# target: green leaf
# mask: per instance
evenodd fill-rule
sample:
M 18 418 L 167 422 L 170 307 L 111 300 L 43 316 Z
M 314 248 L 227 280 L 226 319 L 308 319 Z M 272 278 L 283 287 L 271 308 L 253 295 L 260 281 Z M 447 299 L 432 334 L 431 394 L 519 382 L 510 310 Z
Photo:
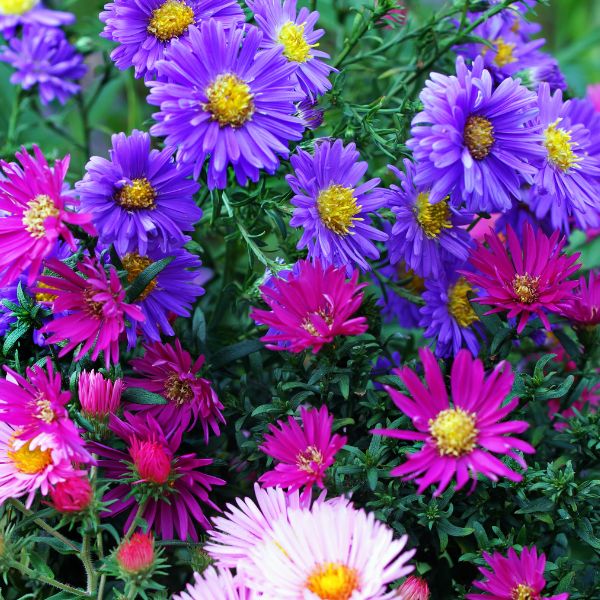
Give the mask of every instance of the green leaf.
M 29 329 L 29 325 L 26 323 L 20 323 L 16 328 L 7 335 L 4 341 L 3 348 L 3 354 L 6 355 L 10 352 L 17 342 L 22 337 L 27 333 Z
M 206 321 L 204 313 L 199 305 L 195 310 L 193 315 L 192 324 L 192 331 L 194 338 L 199 340 L 203 345 L 206 341 Z
M 146 390 L 142 388 L 132 387 L 124 389 L 122 396 L 125 400 L 138 404 L 149 405 L 166 405 L 168 402 L 163 396 Z
M 142 293 L 151 282 L 176 258 L 170 255 L 151 264 L 139 274 L 129 287 L 127 291 L 126 299 L 128 303 L 134 302 Z
M 214 354 L 211 360 L 213 368 L 219 368 L 255 352 L 262 350 L 264 347 L 263 343 L 258 340 L 246 340 L 226 347 Z

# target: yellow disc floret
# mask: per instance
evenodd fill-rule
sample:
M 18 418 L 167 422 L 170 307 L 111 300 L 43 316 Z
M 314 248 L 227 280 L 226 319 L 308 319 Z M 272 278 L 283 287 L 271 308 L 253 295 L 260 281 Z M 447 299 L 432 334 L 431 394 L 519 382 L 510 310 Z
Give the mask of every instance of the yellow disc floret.
M 571 132 L 559 127 L 560 118 L 546 128 L 544 135 L 545 139 L 544 144 L 548 152 L 548 159 L 553 165 L 566 172 L 578 162 L 582 159 L 577 156 L 573 150 L 575 143 L 571 141 Z
M 354 592 L 360 589 L 358 574 L 356 570 L 340 563 L 333 563 L 329 562 L 317 565 L 309 576 L 305 584 L 307 589 L 319 598 L 323 600 L 349 600 Z
M 21 15 L 28 12 L 38 4 L 39 0 L 0 0 L 0 15 Z
M 315 474 L 313 465 L 321 466 L 324 460 L 322 452 L 316 447 L 311 445 L 307 447 L 304 451 L 299 453 L 296 458 L 296 465 L 300 470 L 311 474 Z
M 125 255 L 122 259 L 123 268 L 127 271 L 127 281 L 131 283 L 148 267 L 154 262 L 151 259 L 136 252 L 132 252 Z M 137 301 L 142 301 L 153 291 L 157 284 L 157 279 L 155 276 L 145 288 L 139 296 Z
M 539 297 L 539 285 L 540 277 L 533 277 L 526 273 L 523 275 L 516 275 L 513 280 L 512 284 L 513 290 L 519 301 L 525 304 L 531 304 L 537 301 Z
M 156 192 L 150 183 L 146 178 L 133 179 L 131 184 L 128 184 L 122 187 L 117 196 L 117 201 L 121 206 L 127 210 L 152 209 L 156 207 L 155 201 L 156 197 Z
M 40 194 L 27 203 L 28 208 L 23 213 L 22 222 L 27 232 L 34 238 L 41 238 L 45 236 L 46 230 L 44 225 L 45 221 L 48 217 L 58 217 L 60 213 L 52 199 L 47 195 Z
M 336 184 L 333 184 L 319 193 L 317 200 L 317 210 L 321 220 L 325 226 L 333 232 L 339 235 L 344 236 L 350 233 L 354 221 L 360 221 L 364 219 L 355 216 L 360 212 L 362 207 L 357 204 L 354 195 L 354 189 Z
M 475 115 L 471 115 L 467 120 L 464 129 L 464 141 L 472 157 L 476 160 L 481 160 L 487 157 L 490 152 L 495 140 L 494 137 L 494 129 L 492 123 L 485 117 Z
M 494 46 L 496 51 L 496 55 L 493 62 L 500 68 L 512 63 L 517 62 L 513 52 L 515 48 L 515 43 L 507 43 L 500 37 L 494 41 Z
M 12 461 L 19 472 L 30 475 L 33 475 L 41 472 L 53 463 L 50 449 L 43 450 L 38 447 L 33 449 L 30 447 L 31 443 L 27 442 L 19 447 L 18 449 L 14 449 L 14 436 L 9 442 L 9 449 L 7 453 L 8 457 Z
M 472 286 L 462 277 L 448 290 L 448 310 L 451 315 L 461 327 L 467 327 L 479 319 L 472 307 L 468 294 L 472 292 Z
M 436 443 L 438 451 L 442 455 L 449 455 L 457 457 L 470 453 L 475 447 L 478 433 L 476 426 L 476 416 L 467 412 L 460 408 L 450 408 L 440 412 L 435 419 L 429 420 L 429 430 Z
M 525 584 L 520 584 L 512 590 L 511 595 L 511 600 L 535 600 L 539 597 L 531 587 Z
M 299 63 L 303 63 L 311 58 L 310 53 L 311 48 L 319 44 L 310 45 L 306 40 L 304 34 L 304 24 L 298 25 L 290 21 L 283 25 L 279 31 L 277 41 L 283 45 L 283 55 L 290 61 Z
M 249 85 L 234 74 L 228 73 L 218 76 L 214 82 L 205 90 L 208 101 L 204 107 L 212 115 L 212 119 L 218 122 L 221 127 L 228 125 L 235 128 L 240 127 L 250 119 L 254 113 L 255 109 L 253 98 Z
M 163 4 L 152 12 L 152 16 L 148 25 L 147 31 L 161 41 L 166 42 L 172 39 L 183 35 L 195 21 L 195 17 L 193 9 L 182 0 L 166 0 Z
M 422 192 L 418 194 L 415 205 L 416 217 L 418 222 L 426 236 L 431 239 L 437 238 L 443 229 L 451 228 L 450 215 L 450 211 L 448 207 L 448 199 L 446 198 L 433 205 L 429 200 L 429 193 Z

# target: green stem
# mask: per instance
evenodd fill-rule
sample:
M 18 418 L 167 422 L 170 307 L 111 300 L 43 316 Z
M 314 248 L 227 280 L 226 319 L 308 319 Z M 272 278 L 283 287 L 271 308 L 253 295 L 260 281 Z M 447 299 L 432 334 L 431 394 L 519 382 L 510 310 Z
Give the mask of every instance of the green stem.
M 84 101 L 82 93 L 79 93 L 76 97 L 77 102 L 81 118 L 83 130 L 85 152 L 86 154 L 86 159 L 90 157 L 91 153 L 90 143 L 91 141 L 91 129 L 89 123 L 88 113 L 88 109 Z
M 310 3 L 310 8 L 311 12 L 317 10 L 317 4 L 318 0 L 311 0 Z
M 87 154 L 86 148 L 69 133 L 64 129 L 56 125 L 54 122 L 44 115 L 42 109 L 35 100 L 33 106 L 34 110 L 45 126 L 52 131 L 79 149 L 82 153 Z
M 18 570 L 32 581 L 37 581 L 54 587 L 61 590 L 72 594 L 77 597 L 89 598 L 90 596 L 84 591 L 45 576 L 37 572 L 32 570 L 18 562 L 10 558 L 4 557 L 9 566 Z
M 124 540 L 128 540 L 136 529 L 138 519 L 141 517 L 146 507 L 148 500 L 146 499 L 139 505 L 135 516 L 132 522 L 125 535 Z
M 16 86 L 16 90 L 14 95 L 12 107 L 8 125 L 7 137 L 5 147 L 7 151 L 13 149 L 17 140 L 17 130 L 22 100 L 23 98 L 23 91 L 20 86 Z
M 91 537 L 89 533 L 86 533 L 83 538 L 82 547 L 80 558 L 83 564 L 86 573 L 87 587 L 87 593 L 91 594 L 96 591 L 97 583 L 97 574 L 94 569 L 91 557 Z

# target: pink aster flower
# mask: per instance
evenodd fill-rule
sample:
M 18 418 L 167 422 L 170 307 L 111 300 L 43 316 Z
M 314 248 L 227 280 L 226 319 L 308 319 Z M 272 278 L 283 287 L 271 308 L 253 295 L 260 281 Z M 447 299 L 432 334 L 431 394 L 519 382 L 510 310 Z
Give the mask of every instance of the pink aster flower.
M 82 371 L 79 377 L 78 386 L 78 396 L 82 412 L 85 417 L 105 421 L 112 414 L 116 414 L 121 404 L 121 396 L 123 388 L 123 382 L 120 378 L 114 381 L 107 379 L 100 373 L 93 371 Z
M 563 593 L 549 597 L 541 595 L 545 586 L 544 571 L 546 559 L 543 553 L 538 556 L 536 547 L 523 549 L 519 557 L 513 548 L 509 548 L 507 558 L 498 553 L 492 554 L 482 553 L 490 568 L 478 568 L 486 579 L 482 581 L 474 581 L 473 585 L 487 593 L 482 594 L 472 593 L 465 596 L 466 600 L 502 600 L 511 598 L 516 599 L 549 600 L 566 600 L 570 597 L 568 593 Z
M 313 353 L 317 354 L 324 344 L 331 343 L 337 335 L 357 335 L 367 331 L 366 317 L 353 317 L 361 305 L 363 294 L 358 292 L 367 284 L 357 284 L 359 271 L 355 270 L 350 280 L 346 280 L 345 268 L 326 267 L 317 259 L 314 264 L 307 261 L 299 261 L 292 273 L 288 273 L 286 278 L 272 278 L 261 289 L 263 300 L 271 307 L 270 311 L 253 308 L 250 316 L 259 324 L 270 325 L 270 330 L 261 339 L 270 350 L 286 350 L 297 353 L 311 346 Z
M 508 434 L 523 433 L 530 425 L 524 421 L 502 421 L 518 405 L 518 398 L 514 398 L 504 405 L 504 400 L 511 392 L 514 376 L 508 364 L 503 361 L 486 378 L 482 361 L 473 358 L 468 350 L 460 350 L 452 366 L 451 377 L 452 403 L 449 399 L 441 370 L 429 348 L 420 348 L 419 353 L 423 364 L 426 386 L 420 380 L 415 372 L 407 367 L 395 370 L 408 390 L 412 399 L 388 386 L 386 388 L 396 406 L 411 419 L 416 430 L 375 429 L 373 433 L 401 440 L 422 441 L 423 445 L 419 452 L 408 454 L 406 462 L 390 471 L 392 475 L 416 480 L 420 494 L 431 484 L 438 483 L 434 496 L 438 496 L 446 489 L 452 478 L 456 476 L 456 490 L 461 489 L 471 478 L 475 487 L 478 472 L 494 481 L 503 476 L 512 481 L 519 481 L 523 478 L 499 460 L 494 454 L 508 455 L 526 469 L 525 461 L 515 451 L 534 453 L 534 448 L 529 444 Z
M 91 360 L 96 360 L 100 352 L 104 352 L 106 369 L 119 362 L 119 338 L 125 330 L 125 322 L 126 316 L 133 321 L 143 321 L 144 317 L 139 307 L 125 302 L 125 293 L 115 269 L 111 265 L 108 275 L 104 268 L 97 260 L 86 257 L 77 265 L 78 273 L 58 260 L 51 260 L 46 263 L 47 268 L 58 276 L 43 276 L 39 278 L 40 282 L 51 288 L 54 296 L 52 303 L 54 318 L 42 328 L 42 333 L 51 333 L 47 340 L 48 343 L 67 342 L 59 353 L 61 357 L 82 344 L 74 359 L 78 360 L 91 350 Z M 47 292 L 47 288 L 41 288 L 35 291 Z
M 194 582 L 187 585 L 185 590 L 177 595 L 173 596 L 173 600 L 250 600 L 251 596 L 251 592 L 241 581 L 239 577 L 234 577 L 230 570 L 219 570 L 209 566 L 201 575 L 197 573 L 194 574 Z
M 291 510 L 287 519 L 280 519 L 273 524 L 273 538 L 252 547 L 250 561 L 241 565 L 238 571 L 247 585 L 257 592 L 269 590 L 268 597 L 281 599 L 314 598 L 365 600 L 380 600 L 391 597 L 386 588 L 393 581 L 410 573 L 414 568 L 407 564 L 415 550 L 405 551 L 407 535 L 395 540 L 391 528 L 376 520 L 373 515 L 344 504 L 317 503 L 309 510 Z
M 463 275 L 483 293 L 473 301 L 493 307 L 487 314 L 506 311 L 508 318 L 519 318 L 517 332 L 521 333 L 532 316 L 538 316 L 547 329 L 551 329 L 546 312 L 561 313 L 571 303 L 572 291 L 579 283 L 567 279 L 581 266 L 576 262 L 580 254 L 569 256 L 562 253 L 567 238 L 560 238 L 558 229 L 549 239 L 540 229 L 536 233 L 528 222 L 523 227 L 523 243 L 521 244 L 513 229 L 507 225 L 507 242 L 504 246 L 497 235 L 485 235 L 489 248 L 481 244 L 472 252 L 471 261 L 477 272 L 464 271 Z
M 197 524 L 207 530 L 209 523 L 199 503 L 218 509 L 208 496 L 213 486 L 226 484 L 223 480 L 203 473 L 199 468 L 212 464 L 212 459 L 200 459 L 194 454 L 176 455 L 181 441 L 181 430 L 168 440 L 158 423 L 150 416 L 143 417 L 125 413 L 125 421 L 112 416 L 109 423 L 111 430 L 126 443 L 127 449 L 123 451 L 99 444 L 94 444 L 94 450 L 103 458 L 99 462 L 100 468 L 104 469 L 104 477 L 118 484 L 103 497 L 104 502 L 111 502 L 107 509 L 107 514 L 112 516 L 131 509 L 124 527 L 126 531 L 133 522 L 140 502 L 147 501 L 142 516 L 162 539 L 172 539 L 175 533 L 182 541 L 189 538 L 198 542 Z
M 145 345 L 145 356 L 130 361 L 132 368 L 143 378 L 126 377 L 126 386 L 137 387 L 162 395 L 167 401 L 167 405 L 146 405 L 130 403 L 127 410 L 144 411 L 154 417 L 169 436 L 174 430 L 191 429 L 199 420 L 202 426 L 205 442 L 208 443 L 210 428 L 217 437 L 220 433 L 219 423 L 226 423 L 221 411 L 223 407 L 209 381 L 198 375 L 206 359 L 202 355 L 194 362 L 191 355 L 182 348 L 180 341 L 176 340 L 174 345 L 158 342 Z
M 301 427 L 293 416 L 288 416 L 288 423 L 278 421 L 277 426 L 270 424 L 270 433 L 265 435 L 265 443 L 259 448 L 264 452 L 278 461 L 274 469 L 263 474 L 258 481 L 268 487 L 279 486 L 294 491 L 304 487 L 303 495 L 310 494 L 313 484 L 317 484 L 321 489 L 325 488 L 323 480 L 326 470 L 333 464 L 335 455 L 346 442 L 348 438 L 336 434 L 332 435 L 333 416 L 328 413 L 327 406 L 317 409 L 308 409 L 301 407 Z
M 600 324 L 600 277 L 593 271 L 589 273 L 589 279 L 588 283 L 583 275 L 578 281 L 578 285 L 573 292 L 572 303 L 565 307 L 563 314 L 574 323 L 581 326 L 594 326 Z
M 28 285 L 34 283 L 42 268 L 42 262 L 52 251 L 61 237 L 75 250 L 76 246 L 74 238 L 66 225 L 79 225 L 92 232 L 89 215 L 77 213 L 78 201 L 68 194 L 64 181 L 69 165 L 69 157 L 56 161 L 55 166 L 50 167 L 40 149 L 34 145 L 32 157 L 24 148 L 15 155 L 22 165 L 1 161 L 0 166 L 6 178 L 0 174 L 0 255 L 0 288 L 10 284 L 28 269 Z
M 0 419 L 19 430 L 19 438 L 25 442 L 41 436 L 53 438 L 56 445 L 55 452 L 61 452 L 65 458 L 82 463 L 90 462 L 92 458 L 85 448 L 84 442 L 76 426 L 69 417 L 66 406 L 70 399 L 70 392 L 61 390 L 61 375 L 54 371 L 52 363 L 48 358 L 45 369 L 38 365 L 26 369 L 26 378 L 4 366 L 9 378 L 0 380 Z

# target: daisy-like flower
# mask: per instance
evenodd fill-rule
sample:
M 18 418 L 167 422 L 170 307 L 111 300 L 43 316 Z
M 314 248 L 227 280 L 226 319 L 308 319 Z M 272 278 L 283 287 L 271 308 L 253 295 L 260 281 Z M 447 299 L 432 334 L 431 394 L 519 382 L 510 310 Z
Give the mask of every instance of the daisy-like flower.
M 72 476 L 74 472 L 71 462 L 57 447 L 53 436 L 42 436 L 29 440 L 20 439 L 20 430 L 12 427 L 3 420 L 0 420 L 0 505 L 10 498 L 18 498 L 27 494 L 25 505 L 30 507 L 38 490 L 43 495 L 47 495 L 52 485 L 65 480 Z
M 319 96 L 331 89 L 331 84 L 328 78 L 333 68 L 319 59 L 329 59 L 329 54 L 316 49 L 319 45 L 318 41 L 324 34 L 324 30 L 314 28 L 319 18 L 319 13 L 304 7 L 297 11 L 297 0 L 248 0 L 247 4 L 255 14 L 255 19 L 263 33 L 262 48 L 281 48 L 286 59 L 296 67 L 295 75 L 302 91 L 310 97 Z
M 471 212 L 506 210 L 512 205 L 512 196 L 516 196 L 522 181 L 531 183 L 538 170 L 534 164 L 544 153 L 539 132 L 540 127 L 533 120 L 538 114 L 536 95 L 520 84 L 518 79 L 507 78 L 498 86 L 493 85 L 492 75 L 483 67 L 483 60 L 479 56 L 475 61 L 471 71 L 466 67 L 463 57 L 458 56 L 456 67 L 456 77 L 433 73 L 420 97 L 425 109 L 414 117 L 411 132 L 413 137 L 407 142 L 419 167 L 414 183 L 430 190 L 430 201 L 436 203 L 450 195 L 454 204 L 461 205 L 464 201 Z
M 291 510 L 287 519 L 280 519 L 273 524 L 273 538 L 253 547 L 250 562 L 242 564 L 240 570 L 247 585 L 257 591 L 268 590 L 271 598 L 290 599 L 302 598 L 323 599 L 382 600 L 389 597 L 386 587 L 391 582 L 410 573 L 414 568 L 407 564 L 415 550 L 405 551 L 407 535 L 395 540 L 391 529 L 382 523 L 375 520 L 374 516 L 345 504 L 315 503 L 311 510 Z
M 0 237 L 0 285 L 4 286 L 14 282 L 24 271 L 28 270 L 27 284 L 31 285 L 37 278 L 42 268 L 42 261 L 52 253 L 61 237 L 75 250 L 76 246 L 75 240 L 67 225 L 79 225 L 87 229 L 89 233 L 93 232 L 89 227 L 90 216 L 74 212 L 78 207 L 78 202 L 69 195 L 64 184 L 70 160 L 69 156 L 56 161 L 54 167 L 50 167 L 38 146 L 33 146 L 33 157 L 24 148 L 15 155 L 23 167 L 15 163 L 0 162 L 5 178 L 0 175 Z
M 371 269 L 366 259 L 378 259 L 379 251 L 373 242 L 387 240 L 387 234 L 371 225 L 369 213 L 374 213 L 386 204 L 384 189 L 378 188 L 379 178 L 360 183 L 368 168 L 368 164 L 360 159 L 354 143 L 344 147 L 342 140 L 331 141 L 326 139 L 316 144 L 312 155 L 300 149 L 290 158 L 295 173 L 285 177 L 295 195 L 291 201 L 295 208 L 290 226 L 304 228 L 297 249 L 308 247 L 309 258 L 317 258 L 326 264 L 346 267 L 350 275 L 354 264 L 365 270 Z
M 38 365 L 26 369 L 26 378 L 5 366 L 4 369 L 8 375 L 7 379 L 0 379 L 0 418 L 14 428 L 19 430 L 19 440 L 30 441 L 35 438 L 50 437 L 55 440 L 55 451 L 63 453 L 65 457 L 79 463 L 91 462 L 92 458 L 85 448 L 84 442 L 78 430 L 69 417 L 66 406 L 70 399 L 70 392 L 61 390 L 61 377 L 59 372 L 55 372 L 51 360 L 47 359 L 45 369 Z
M 209 380 L 198 376 L 206 358 L 201 355 L 194 361 L 189 353 L 183 349 L 179 340 L 175 340 L 175 345 L 157 342 L 144 346 L 145 356 L 129 361 L 133 369 L 142 378 L 130 377 L 126 378 L 126 385 L 145 389 L 151 392 L 161 394 L 167 401 L 167 405 L 141 405 L 130 403 L 127 408 L 133 411 L 144 411 L 152 416 L 170 436 L 173 431 L 191 429 L 199 420 L 203 430 L 205 442 L 208 443 L 210 429 L 215 435 L 220 436 L 219 424 L 226 422 L 221 412 L 223 408 Z
M 84 210 L 91 214 L 101 242 L 106 245 L 114 244 L 118 253 L 137 252 L 146 253 L 152 239 L 165 253 L 171 245 L 180 246 L 187 240 L 182 232 L 194 230 L 194 224 L 202 217 L 202 212 L 195 204 L 193 196 L 199 188 L 198 184 L 188 178 L 191 170 L 176 164 L 169 149 L 159 150 L 151 149 L 151 139 L 148 133 L 134 130 L 130 136 L 120 133 L 112 136 L 112 148 L 109 152 L 110 160 L 94 156 L 86 166 L 86 176 L 76 186 Z
M 449 264 L 463 263 L 468 259 L 471 239 L 464 226 L 472 221 L 472 215 L 463 213 L 449 206 L 449 198 L 445 198 L 434 204 L 429 201 L 429 192 L 425 189 L 417 187 L 414 182 L 415 166 L 411 161 L 404 159 L 404 173 L 392 166 L 388 166 L 400 181 L 400 186 L 392 185 L 387 194 L 388 204 L 396 217 L 388 243 L 390 262 L 394 264 L 402 261 L 419 276 L 439 278 L 445 274 L 445 266 Z
M 105 28 L 100 36 L 121 44 L 110 54 L 118 69 L 125 70 L 133 65 L 136 77 L 153 78 L 156 74 L 156 63 L 165 57 L 166 50 L 177 40 L 187 40 L 191 30 L 208 20 L 215 20 L 227 27 L 235 28 L 244 22 L 244 13 L 236 0 L 146 0 L 132 3 L 128 0 L 116 0 L 106 4 L 104 12 L 100 13 L 100 20 L 105 23 Z
M 592 270 L 589 274 L 588 281 L 582 276 L 579 280 L 578 285 L 573 292 L 572 303 L 564 309 L 564 315 L 575 324 L 586 327 L 600 324 L 600 277 Z
M 121 397 L 123 389 L 123 379 L 117 379 L 113 381 L 106 379 L 101 373 L 93 371 L 82 371 L 79 377 L 78 386 L 78 397 L 81 407 L 82 414 L 86 417 L 105 422 L 111 414 L 116 414 L 121 404 Z
M 544 571 L 546 558 L 543 553 L 538 556 L 537 549 L 533 547 L 529 548 L 525 547 L 518 556 L 514 548 L 510 548 L 506 557 L 497 552 L 492 555 L 484 552 L 483 555 L 490 569 L 480 566 L 479 570 L 485 578 L 483 581 L 476 581 L 472 584 L 485 593 L 471 593 L 464 596 L 468 600 L 502 600 L 506 598 L 513 598 L 519 600 L 566 600 L 570 597 L 568 593 L 563 593 L 551 596 L 541 596 L 545 586 Z
M 489 247 L 481 244 L 472 252 L 471 262 L 476 271 L 464 271 L 464 277 L 472 284 L 478 287 L 482 294 L 473 301 L 493 307 L 488 314 L 507 311 L 507 318 L 518 318 L 517 333 L 521 333 L 532 316 L 538 316 L 548 331 L 551 327 L 546 312 L 562 313 L 572 302 L 572 292 L 579 282 L 567 279 L 579 269 L 578 253 L 569 256 L 561 253 L 566 241 L 564 237 L 559 239 L 560 234 L 558 230 L 549 238 L 539 230 L 534 231 L 530 224 L 526 223 L 523 229 L 523 240 L 521 244 L 513 228 L 507 226 L 506 235 L 507 241 L 505 246 L 497 235 L 486 235 L 485 240 Z
M 59 356 L 63 356 L 83 344 L 73 359 L 78 360 L 91 350 L 91 360 L 96 360 L 103 351 L 106 368 L 119 362 L 119 338 L 126 328 L 125 319 L 128 318 L 132 321 L 143 321 L 144 316 L 139 307 L 125 302 L 125 293 L 114 267 L 110 266 L 108 275 L 103 265 L 96 260 L 86 257 L 77 265 L 77 272 L 58 260 L 47 261 L 47 267 L 55 276 L 44 275 L 39 278 L 40 282 L 51 288 L 53 296 L 52 307 L 54 318 L 42 328 L 42 333 L 51 333 L 46 342 L 53 344 L 67 342 L 60 350 Z M 44 287 L 35 291 L 45 292 Z
M 139 417 L 126 413 L 124 421 L 112 416 L 110 422 L 111 430 L 127 444 L 126 452 L 99 444 L 94 444 L 94 451 L 102 458 L 98 463 L 106 478 L 118 484 L 103 497 L 104 502 L 110 502 L 106 512 L 112 516 L 131 509 L 124 527 L 125 532 L 133 522 L 140 502 L 146 501 L 143 517 L 151 528 L 163 539 L 172 539 L 174 534 L 182 540 L 198 541 L 197 524 L 206 529 L 210 526 L 199 502 L 217 510 L 217 506 L 210 500 L 209 494 L 213 486 L 224 485 L 224 480 L 203 473 L 199 468 L 212 464 L 212 459 L 200 459 L 195 454 L 175 455 L 181 440 L 182 431 L 176 432 L 170 439 L 166 438 L 161 427 L 151 416 Z
M 544 158 L 534 182 L 536 194 L 532 196 L 531 206 L 540 218 L 549 214 L 554 227 L 569 232 L 569 218 L 573 217 L 582 229 L 600 225 L 600 211 L 597 205 L 596 185 L 600 172 L 600 158 L 589 152 L 593 141 L 590 132 L 585 125 L 572 119 L 572 102 L 562 100 L 562 91 L 558 90 L 551 96 L 548 84 L 542 84 L 538 90 L 539 118 L 543 133 Z
M 421 319 L 419 325 L 425 328 L 424 336 L 435 341 L 435 354 L 439 357 L 446 357 L 457 354 L 461 348 L 466 347 L 471 351 L 473 355 L 477 356 L 480 344 L 476 334 L 479 318 L 472 307 L 470 296 L 473 292 L 472 286 L 464 277 L 454 274 L 447 277 L 425 280 L 426 290 L 422 296 L 426 304 L 420 308 Z
M 185 591 L 173 596 L 173 600 L 250 600 L 251 596 L 251 590 L 244 585 L 240 578 L 234 578 L 230 570 L 219 570 L 209 566 L 202 574 L 194 573 L 194 582 L 187 585 Z
M 12 85 L 20 85 L 25 91 L 37 86 L 41 103 L 46 105 L 56 99 L 63 105 L 81 89 L 78 81 L 88 72 L 83 57 L 68 41 L 61 29 L 36 26 L 27 26 L 24 30 L 21 38 L 12 38 L 7 46 L 0 51 L 0 61 L 10 64 L 15 70 L 10 79 Z
M 365 316 L 353 317 L 361 306 L 363 295 L 360 291 L 367 284 L 358 284 L 358 270 L 354 272 L 350 280 L 346 280 L 345 271 L 331 266 L 325 267 L 318 259 L 314 264 L 307 261 L 298 261 L 297 268 L 286 279 L 276 278 L 260 288 L 263 300 L 270 306 L 270 311 L 254 308 L 250 315 L 256 323 L 270 326 L 269 332 L 260 339 L 272 350 L 285 350 L 296 353 L 300 352 L 310 347 L 316 355 L 325 344 L 331 343 L 337 335 L 356 335 L 366 332 L 368 327 Z
M 534 453 L 534 449 L 531 445 L 509 434 L 521 433 L 530 427 L 526 421 L 503 421 L 517 406 L 519 398 L 514 398 L 504 405 L 504 400 L 510 393 L 514 378 L 512 371 L 506 362 L 501 362 L 486 378 L 482 361 L 474 358 L 467 349 L 459 351 L 452 366 L 451 377 L 451 403 L 440 367 L 429 349 L 421 348 L 419 352 L 424 368 L 426 387 L 414 372 L 406 366 L 396 371 L 410 393 L 410 398 L 388 386 L 386 388 L 396 406 L 412 420 L 415 430 L 375 429 L 373 433 L 400 440 L 423 441 L 421 450 L 407 456 L 407 461 L 391 471 L 391 475 L 416 480 L 419 495 L 430 485 L 438 483 L 434 496 L 439 496 L 456 476 L 455 491 L 460 489 L 472 478 L 474 488 L 479 473 L 495 482 L 500 477 L 519 482 L 523 478 L 498 459 L 494 454 L 508 455 L 526 469 L 525 461 L 515 452 Z
M 75 16 L 71 13 L 47 9 L 40 0 L 0 0 L 0 31 L 5 38 L 10 38 L 14 35 L 15 31 L 18 26 L 37 25 L 48 27 L 57 27 L 75 22 Z
M 178 148 L 178 160 L 194 166 L 194 176 L 198 178 L 204 164 L 208 160 L 207 184 L 210 189 L 227 187 L 227 165 L 232 165 L 239 184 L 244 186 L 248 180 L 258 181 L 261 169 L 273 174 L 279 165 L 279 156 L 288 157 L 288 142 L 301 139 L 304 126 L 297 116 L 294 102 L 302 100 L 303 94 L 296 90 L 291 77 L 296 67 L 284 58 L 279 47 L 257 53 L 263 36 L 255 26 L 226 30 L 217 20 L 210 20 L 190 30 L 188 43 L 174 43 L 166 52 L 166 59 L 158 63 L 159 75 L 166 80 L 151 82 L 148 103 L 161 107 L 154 117 L 157 122 L 150 130 L 154 136 L 164 136 L 168 147 Z M 207 56 L 215 57 L 213 61 L 206 61 Z
M 326 405 L 319 409 L 308 409 L 301 406 L 300 413 L 301 426 L 292 415 L 288 417 L 288 422 L 278 420 L 277 425 L 269 424 L 269 433 L 265 435 L 265 442 L 259 447 L 263 452 L 277 461 L 274 469 L 265 473 L 259 478 L 259 482 L 268 487 L 279 486 L 292 491 L 304 488 L 303 496 L 309 495 L 314 484 L 324 490 L 324 478 L 327 470 L 334 462 L 336 453 L 343 447 L 347 440 L 346 436 L 332 435 L 333 415 L 329 414 Z

